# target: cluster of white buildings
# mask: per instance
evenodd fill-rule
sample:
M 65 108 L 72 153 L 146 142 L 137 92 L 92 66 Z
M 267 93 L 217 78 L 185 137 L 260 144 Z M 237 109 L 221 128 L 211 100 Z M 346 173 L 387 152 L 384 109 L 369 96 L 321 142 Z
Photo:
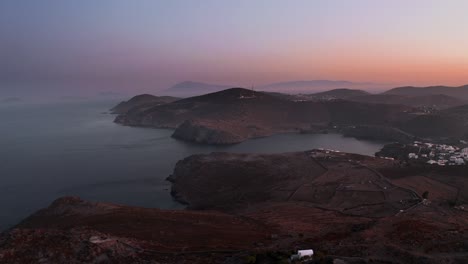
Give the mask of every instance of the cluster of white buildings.
M 446 166 L 447 165 L 463 165 L 468 164 L 468 148 L 461 149 L 455 146 L 448 145 L 442 144 L 424 143 L 416 141 L 414 143 L 414 147 L 419 147 L 418 153 L 408 153 L 408 159 L 420 160 L 432 165 Z

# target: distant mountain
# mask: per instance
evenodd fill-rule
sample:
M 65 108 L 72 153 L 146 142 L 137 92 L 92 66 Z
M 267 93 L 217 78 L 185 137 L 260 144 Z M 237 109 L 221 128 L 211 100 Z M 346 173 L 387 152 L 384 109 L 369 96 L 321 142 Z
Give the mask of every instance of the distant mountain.
M 189 81 L 184 81 L 173 86 L 168 89 L 164 90 L 164 93 L 168 95 L 182 97 L 187 97 L 200 95 L 219 91 L 234 87 L 234 86 L 214 84 L 210 84 L 206 83 Z
M 415 107 L 432 107 L 438 109 L 443 109 L 461 105 L 468 103 L 466 100 L 462 100 L 457 98 L 441 94 L 428 95 L 418 96 L 413 96 L 394 94 L 382 94 L 370 94 L 362 96 L 350 97 L 346 99 L 359 102 L 370 103 L 393 104 L 401 104 L 410 106 Z
M 111 109 L 110 111 L 115 114 L 122 114 L 127 113 L 131 109 L 135 107 L 143 108 L 156 106 L 162 104 L 173 102 L 180 99 L 175 97 L 165 96 L 156 96 L 148 94 L 141 94 L 143 95 L 138 95 L 134 97 L 127 101 L 123 101 L 116 106 Z
M 376 84 L 368 83 L 358 83 L 347 81 L 320 80 L 319 80 L 306 80 L 302 81 L 294 81 L 273 83 L 259 87 L 260 90 L 279 92 L 302 93 L 307 93 L 320 92 L 332 89 L 351 88 L 361 88 L 359 89 L 367 88 L 371 88 L 375 86 L 381 86 Z
M 364 96 L 371 95 L 367 92 L 362 90 L 354 89 L 349 89 L 343 88 L 341 89 L 335 89 L 323 92 L 316 93 L 312 94 L 312 96 L 322 98 L 328 98 L 345 99 L 352 98 L 350 97 Z
M 441 94 L 461 99 L 468 100 L 468 84 L 463 86 L 455 87 L 445 86 L 441 86 L 419 87 L 415 87 L 411 86 L 394 88 L 385 92 L 384 94 L 404 95 L 409 96 L 419 96 L 436 95 Z

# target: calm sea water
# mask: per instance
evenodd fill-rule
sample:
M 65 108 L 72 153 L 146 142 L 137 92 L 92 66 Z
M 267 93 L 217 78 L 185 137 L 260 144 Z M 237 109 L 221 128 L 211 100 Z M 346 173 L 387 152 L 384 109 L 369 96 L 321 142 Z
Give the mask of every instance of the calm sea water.
M 173 201 L 170 195 L 170 184 L 164 179 L 171 173 L 176 162 L 181 159 L 192 154 L 216 151 L 269 153 L 305 150 L 322 147 L 363 154 L 372 155 L 382 147 L 383 143 L 358 140 L 334 134 L 315 135 L 286 134 L 247 141 L 237 145 L 221 147 L 198 145 L 179 141 L 171 138 L 171 130 L 125 127 L 113 123 L 114 115 L 103 114 L 117 102 L 106 102 L 80 103 L 74 102 L 43 105 L 15 106 L 0 106 L 0 230 L 7 228 L 39 209 L 45 207 L 58 197 L 70 195 L 76 195 L 88 200 L 112 202 L 139 206 L 177 209 L 183 207 Z

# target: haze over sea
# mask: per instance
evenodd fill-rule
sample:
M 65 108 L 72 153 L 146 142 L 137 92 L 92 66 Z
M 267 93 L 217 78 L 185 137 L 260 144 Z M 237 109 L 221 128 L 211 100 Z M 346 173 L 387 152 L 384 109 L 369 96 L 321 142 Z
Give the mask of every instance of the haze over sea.
M 35 211 L 46 206 L 56 198 L 70 195 L 79 196 L 87 200 L 111 202 L 140 206 L 170 209 L 183 208 L 180 204 L 173 201 L 170 195 L 170 184 L 165 180 L 171 173 L 177 161 L 193 154 L 217 151 L 269 153 L 307 150 L 321 147 L 356 153 L 372 155 L 382 147 L 383 143 L 346 138 L 336 134 L 285 134 L 247 141 L 240 144 L 228 146 L 205 146 L 183 142 L 171 138 L 172 130 L 128 127 L 118 125 L 112 122 L 115 116 L 105 113 L 119 101 L 102 101 L 70 102 L 28 105 L 22 104 L 4 104 L 0 106 L 0 188 L 0 230 L 4 230 Z

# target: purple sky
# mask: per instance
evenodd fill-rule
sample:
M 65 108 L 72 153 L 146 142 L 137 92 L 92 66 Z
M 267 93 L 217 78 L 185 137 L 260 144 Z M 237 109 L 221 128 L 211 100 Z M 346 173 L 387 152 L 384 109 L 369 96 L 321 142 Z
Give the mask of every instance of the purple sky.
M 64 94 L 86 94 L 110 90 L 131 93 L 163 89 L 180 81 L 189 80 L 239 85 L 262 84 L 278 81 L 324 79 L 382 83 L 424 85 L 436 84 L 459 85 L 468 83 L 468 37 L 466 33 L 468 1 L 460 0 L 439 1 L 435 0 L 352 1 L 340 0 L 314 1 L 246 0 L 230 1 L 208 0 L 173 0 L 169 1 L 147 0 L 0 0 L 0 94 L 45 94 L 60 91 Z

